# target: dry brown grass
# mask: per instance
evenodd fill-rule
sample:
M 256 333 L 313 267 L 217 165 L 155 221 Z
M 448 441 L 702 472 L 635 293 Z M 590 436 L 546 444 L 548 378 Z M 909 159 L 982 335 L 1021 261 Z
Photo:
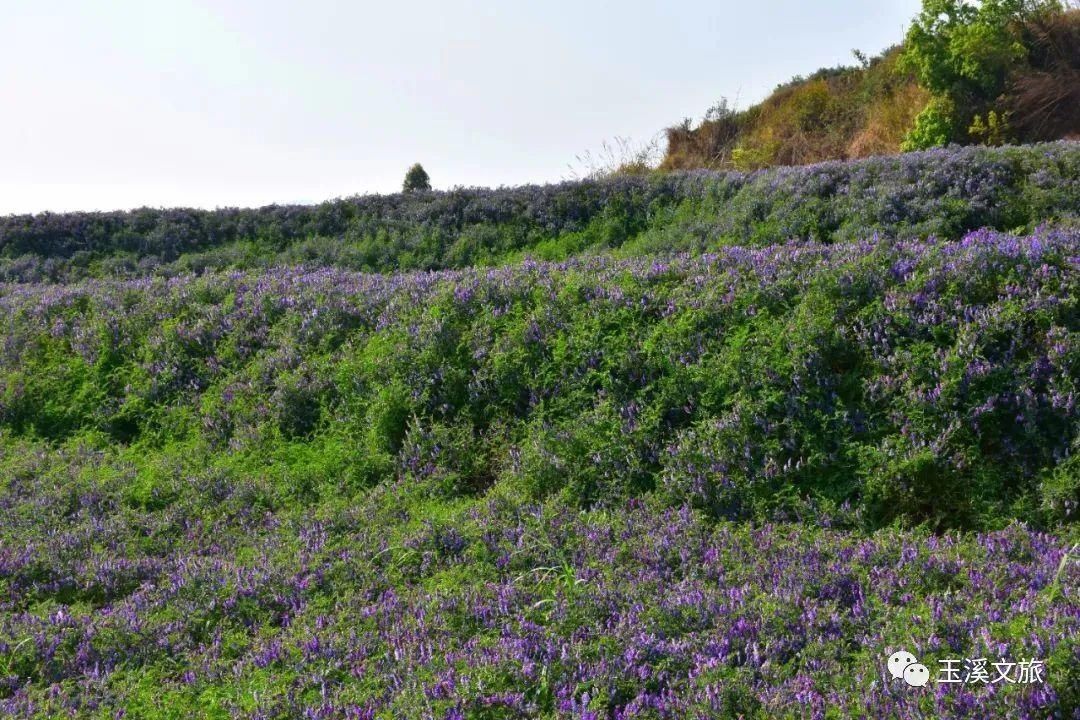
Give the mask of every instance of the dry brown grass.
M 1029 67 L 1011 77 L 1006 98 L 1011 124 L 1020 139 L 1027 141 L 1047 140 L 1080 134 L 1080 10 L 1074 9 L 1062 14 L 1034 19 L 1026 27 L 1031 48 Z
M 667 151 L 661 169 L 711 168 L 748 170 L 774 165 L 798 165 L 828 160 L 896 152 L 915 114 L 924 107 L 929 97 L 912 79 L 895 72 L 896 50 L 892 49 L 866 66 L 822 71 L 805 80 L 797 80 L 780 87 L 763 102 L 747 110 L 704 121 L 695 128 L 689 122 L 667 129 Z
M 720 119 L 703 121 L 697 128 L 693 128 L 687 123 L 666 129 L 667 151 L 660 167 L 664 170 L 686 169 L 702 167 L 711 168 L 722 168 L 730 166 L 732 150 L 746 123 L 745 118 L 731 116 Z
M 930 101 L 930 94 L 913 82 L 909 82 L 870 107 L 865 124 L 851 141 L 847 148 L 847 158 L 860 158 L 874 155 L 893 154 L 899 152 L 901 143 L 905 135 L 912 125 L 917 114 Z

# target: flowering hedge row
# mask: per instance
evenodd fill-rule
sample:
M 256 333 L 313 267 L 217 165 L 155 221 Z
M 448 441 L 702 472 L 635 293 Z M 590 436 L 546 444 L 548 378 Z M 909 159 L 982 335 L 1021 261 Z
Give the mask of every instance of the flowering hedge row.
M 0 295 L 0 312 L 10 323 L 0 355 L 0 426 L 6 434 L 58 441 L 93 434 L 105 442 L 157 450 L 179 443 L 250 460 L 276 458 L 284 487 L 295 493 L 353 492 L 395 475 L 437 485 L 446 496 L 468 495 L 506 481 L 536 500 L 559 493 L 585 508 L 652 492 L 727 519 L 805 518 L 873 527 L 899 520 L 943 527 L 993 527 L 1015 518 L 1046 524 L 1076 517 L 1080 358 L 1079 231 L 1044 231 L 1023 238 L 980 230 L 957 242 L 798 243 L 663 259 L 588 258 L 555 264 L 529 263 L 496 269 L 386 276 L 297 270 L 84 284 L 7 286 Z
M 825 241 L 862 239 L 876 232 L 901 238 L 937 236 L 954 240 L 965 231 L 983 227 L 1012 230 L 1054 220 L 1075 219 L 1080 207 L 1080 142 L 1060 142 L 1019 147 L 943 149 L 897 156 L 741 173 L 691 172 L 490 190 L 474 189 L 348 198 L 310 206 L 275 206 L 246 210 L 141 209 L 129 212 L 24 215 L 0 218 L 0 279 L 29 281 L 94 276 L 172 274 L 216 268 L 249 268 L 298 263 L 375 271 L 445 268 L 497 264 L 528 254 L 555 260 L 586 250 L 627 246 L 627 252 L 691 250 L 733 244 L 769 244 L 795 238 Z

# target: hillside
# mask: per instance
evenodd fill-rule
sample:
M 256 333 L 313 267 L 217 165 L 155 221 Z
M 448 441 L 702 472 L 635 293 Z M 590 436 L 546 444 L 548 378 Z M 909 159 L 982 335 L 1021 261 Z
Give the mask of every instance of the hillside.
M 570 113 L 581 96 L 613 113 L 646 92 L 685 92 L 694 73 L 715 82 L 716 49 L 745 64 L 766 36 L 789 53 L 805 41 L 886 22 L 878 5 L 805 6 L 800 20 L 714 7 L 661 14 L 543 4 L 475 17 L 439 5 L 378 14 L 377 34 L 360 37 L 371 8 L 258 6 L 15 10 L 10 59 L 34 58 L 10 82 L 8 204 L 95 207 L 93 198 L 215 193 L 251 197 L 338 182 L 381 182 L 407 151 L 429 162 L 408 167 L 400 193 L 343 197 L 315 204 L 23 214 L 0 217 L 0 718 L 104 720 L 1080 720 L 1080 0 L 923 0 L 901 43 L 872 58 L 794 79 L 751 108 L 716 107 L 668 131 L 667 156 L 658 168 L 657 143 L 580 157 L 586 179 L 556 184 L 432 190 L 432 178 L 508 172 L 600 112 Z M 716 28 L 752 49 L 708 45 Z
M 803 168 L 779 168 L 749 173 L 700 171 L 641 176 L 619 176 L 553 185 L 498 189 L 469 189 L 346 198 L 311 206 L 273 206 L 256 209 L 142 209 L 128 212 L 21 215 L 0 218 L 0 281 L 59 281 L 93 277 L 172 276 L 215 269 L 250 269 L 292 264 L 381 272 L 491 266 L 530 258 L 559 260 L 581 253 L 619 252 L 624 255 L 714 250 L 730 245 L 763 245 L 795 238 L 832 242 L 863 239 L 875 233 L 897 239 L 936 237 L 954 239 L 977 228 L 1030 231 L 1040 224 L 1073 222 L 1080 211 L 1080 143 L 1060 142 L 1019 147 L 943 149 L 843 163 L 831 162 Z
M 795 165 L 900 153 L 920 114 L 935 102 L 935 94 L 921 83 L 917 70 L 901 62 L 905 47 L 900 44 L 871 59 L 860 55 L 859 65 L 823 69 L 780 86 L 763 101 L 744 110 L 731 109 L 725 101 L 709 111 L 696 127 L 690 119 L 666 130 L 667 151 L 660 166 L 663 171 L 701 168 L 750 170 L 779 165 Z M 967 144 L 1026 143 L 1080 137 L 1080 18 L 1080 8 L 1062 12 L 1027 17 L 1010 36 L 1025 49 L 1022 55 L 1008 61 L 1001 81 L 966 97 L 967 110 L 958 110 L 957 125 L 941 140 Z M 985 127 L 990 110 L 1005 124 L 992 132 Z
M 360 197 L 304 207 L 19 216 L 0 219 L 0 306 L 0 696 L 0 715 L 15 717 L 503 720 L 862 717 L 1067 718 L 1080 704 L 1076 662 L 1080 463 L 1080 143 L 1060 142 L 1021 147 L 948 149 L 748 173 L 691 172 L 535 187 Z M 888 674 L 887 657 L 904 648 L 933 670 L 954 657 L 1039 662 L 1040 680 L 912 688 Z

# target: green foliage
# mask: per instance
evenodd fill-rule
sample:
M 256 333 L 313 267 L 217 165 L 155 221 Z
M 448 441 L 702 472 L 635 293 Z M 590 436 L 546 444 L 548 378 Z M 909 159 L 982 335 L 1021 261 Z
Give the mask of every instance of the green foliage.
M 1051 471 L 1047 472 L 1042 482 L 1039 494 L 1042 500 L 1042 510 L 1050 522 L 1076 522 L 1080 517 L 1080 454 L 1075 449 L 1071 456 Z
M 921 150 L 946 145 L 953 137 L 955 133 L 955 106 L 951 99 L 947 98 L 934 98 L 916 117 L 912 128 L 905 137 L 900 148 L 906 151 Z
M 907 33 L 900 67 L 914 73 L 920 84 L 935 96 L 936 104 L 922 113 L 905 142 L 907 149 L 923 148 L 964 139 L 961 134 L 975 116 L 984 113 L 1003 91 L 1008 75 L 1027 60 L 1028 50 L 1023 41 L 1022 24 L 1033 16 L 1062 11 L 1059 0 L 986 0 L 978 4 L 964 0 L 923 0 L 922 10 Z
M 987 0 L 978 4 L 963 0 L 924 0 L 922 10 L 909 29 L 901 63 L 915 72 L 919 82 L 933 93 L 956 98 L 988 96 L 998 92 L 1010 67 L 1024 57 L 1025 51 L 1015 32 L 1015 23 L 1039 8 L 1058 4 L 1028 0 Z
M 969 135 L 982 144 L 995 146 L 1004 144 L 1010 139 L 1011 131 L 1007 112 L 999 113 L 991 109 L 986 115 L 985 122 L 982 115 L 976 115 L 968 131 Z

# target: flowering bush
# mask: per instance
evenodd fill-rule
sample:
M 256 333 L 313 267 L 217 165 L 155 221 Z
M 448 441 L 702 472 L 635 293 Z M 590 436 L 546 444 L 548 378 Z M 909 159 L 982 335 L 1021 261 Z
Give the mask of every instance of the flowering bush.
M 297 270 L 69 285 L 9 286 L 0 298 L 0 311 L 11 320 L 0 363 L 0 421 L 10 434 L 61 442 L 91 434 L 158 453 L 175 442 L 227 452 L 280 469 L 283 480 L 318 492 L 355 491 L 395 474 L 423 480 L 439 475 L 447 487 L 485 487 L 501 477 L 535 500 L 558 492 L 586 508 L 653 491 L 728 519 L 814 518 L 873 528 L 898 520 L 943 527 L 994 527 L 1015 518 L 1041 523 L 1075 518 L 1075 507 L 1062 503 L 1059 465 L 1075 452 L 1078 434 L 1077 262 L 1080 232 L 1045 230 L 1024 238 L 979 230 L 958 242 L 926 241 L 733 247 L 711 255 L 619 260 L 602 257 L 494 269 L 388 276 Z M 311 447 L 321 447 L 323 476 L 311 471 Z
M 773 244 L 796 238 L 825 242 L 863 239 L 874 232 L 903 239 L 935 236 L 956 240 L 966 231 L 984 227 L 1011 230 L 1076 217 L 1080 202 L 1080 142 L 1058 142 L 1020 147 L 942 149 L 896 156 L 740 173 L 694 172 L 612 178 L 494 190 L 468 189 L 347 198 L 312 206 L 273 206 L 250 210 L 141 209 L 128 212 L 23 215 L 0 218 L 0 279 L 31 281 L 158 274 L 171 276 L 214 269 L 254 269 L 283 264 L 385 271 L 493 265 L 522 259 L 525 254 L 558 261 L 587 249 L 623 248 L 632 253 L 712 249 L 732 244 Z

